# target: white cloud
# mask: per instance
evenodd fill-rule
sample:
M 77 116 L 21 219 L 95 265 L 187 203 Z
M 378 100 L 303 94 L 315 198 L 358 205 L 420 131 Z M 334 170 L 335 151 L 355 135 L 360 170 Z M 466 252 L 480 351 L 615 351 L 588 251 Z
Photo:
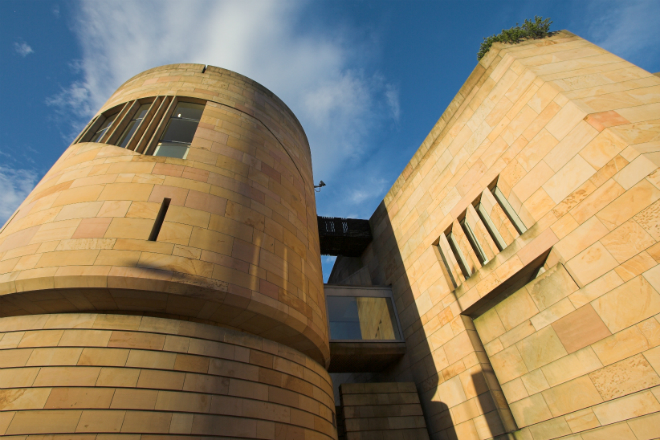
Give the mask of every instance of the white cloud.
M 647 0 L 628 0 L 624 2 L 618 1 L 592 1 L 589 5 L 591 23 L 588 29 L 591 40 L 596 44 L 644 68 L 660 55 L 660 47 L 657 43 L 660 39 L 660 28 L 657 23 L 660 16 L 660 2 Z
M 17 43 L 19 42 L 15 42 L 14 44 L 14 48 L 15 50 L 20 56 L 25 57 L 30 54 L 35 52 L 34 51 L 27 43 L 23 42 Z
M 373 178 L 364 184 L 361 188 L 352 190 L 348 198 L 356 205 L 360 205 L 366 201 L 378 196 L 382 195 L 387 188 L 387 181 L 382 178 Z
M 24 200 L 37 183 L 37 175 L 34 171 L 21 169 L 16 170 L 0 166 L 0 226 L 4 224 L 9 217 Z
M 400 113 L 399 94 L 398 88 L 393 85 L 387 84 L 385 91 L 385 96 L 388 104 L 390 108 L 391 114 L 394 119 L 398 121 L 400 117 Z
M 373 49 L 369 42 L 357 41 L 350 30 L 310 25 L 302 15 L 314 4 L 300 1 L 237 1 L 100 2 L 81 2 L 76 28 L 83 53 L 82 59 L 75 64 L 81 68 L 81 79 L 47 101 L 86 119 L 100 107 L 120 84 L 137 73 L 155 66 L 171 63 L 192 62 L 218 66 L 239 72 L 259 82 L 273 91 L 290 106 L 305 128 L 312 150 L 316 180 L 326 179 L 340 172 L 346 160 L 357 161 L 373 149 L 368 142 L 369 134 L 384 121 L 399 118 L 398 91 L 376 72 L 363 65 Z

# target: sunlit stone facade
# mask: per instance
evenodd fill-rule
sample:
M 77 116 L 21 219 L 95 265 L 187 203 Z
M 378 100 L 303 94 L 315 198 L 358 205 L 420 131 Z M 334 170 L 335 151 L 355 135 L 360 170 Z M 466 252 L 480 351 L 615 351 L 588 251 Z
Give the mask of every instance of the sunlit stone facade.
M 319 251 L 310 151 L 302 126 L 284 103 L 262 86 L 238 74 L 211 66 L 179 63 L 142 72 L 121 86 L 21 205 L 0 233 L 0 348 L 0 435 L 46 434 L 107 433 L 134 435 L 224 436 L 248 438 L 335 438 L 334 405 L 330 380 L 324 366 L 329 362 L 328 335 Z M 158 152 L 168 140 L 169 154 L 185 158 L 165 157 Z
M 660 78 L 570 33 L 563 31 L 549 38 L 512 45 L 497 45 L 481 60 L 370 219 L 374 240 L 359 260 L 338 258 L 332 283 L 391 285 L 407 346 L 406 354 L 399 363 L 369 380 L 416 383 L 431 439 L 485 439 L 511 436 L 520 439 L 660 439 L 660 170 Z

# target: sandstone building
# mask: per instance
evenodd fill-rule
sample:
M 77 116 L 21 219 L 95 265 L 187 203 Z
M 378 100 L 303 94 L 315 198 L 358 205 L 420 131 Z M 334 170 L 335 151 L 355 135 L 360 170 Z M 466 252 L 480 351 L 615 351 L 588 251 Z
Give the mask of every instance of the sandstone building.
M 495 46 L 483 57 L 369 221 L 317 218 L 309 145 L 296 116 L 270 91 L 239 74 L 211 66 L 182 63 L 151 69 L 128 80 L 113 95 L 0 230 L 0 436 L 15 439 L 74 439 L 123 440 L 163 438 L 356 439 L 659 439 L 660 433 L 660 78 L 564 30 L 547 39 Z M 322 281 L 320 253 L 340 254 L 326 286 Z

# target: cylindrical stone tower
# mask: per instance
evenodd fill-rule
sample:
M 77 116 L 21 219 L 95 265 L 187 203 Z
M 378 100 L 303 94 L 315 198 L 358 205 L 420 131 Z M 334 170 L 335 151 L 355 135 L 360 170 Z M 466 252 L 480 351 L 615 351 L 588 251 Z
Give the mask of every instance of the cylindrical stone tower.
M 179 438 L 335 438 L 333 392 L 325 367 L 329 361 L 328 333 L 320 259 L 310 150 L 302 127 L 288 107 L 271 92 L 244 76 L 216 67 L 180 63 L 151 69 L 132 78 L 117 90 L 0 231 L 0 435 L 67 434 L 66 438 L 103 438 L 108 433 L 129 437 L 175 435 Z

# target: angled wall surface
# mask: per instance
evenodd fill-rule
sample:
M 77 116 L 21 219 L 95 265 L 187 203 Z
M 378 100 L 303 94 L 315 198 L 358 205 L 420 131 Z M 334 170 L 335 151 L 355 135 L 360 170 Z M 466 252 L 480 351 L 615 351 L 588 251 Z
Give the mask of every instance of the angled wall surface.
M 660 243 L 660 78 L 564 30 L 547 39 L 526 41 L 515 45 L 497 45 L 481 60 L 371 218 L 374 241 L 361 257 L 374 285 L 391 285 L 408 347 L 405 359 L 378 380 L 414 381 L 418 387 L 431 438 L 486 439 L 514 434 L 519 439 L 582 438 L 656 438 L 660 436 Z
M 245 438 L 335 438 L 332 395 L 325 367 L 329 361 L 328 333 L 323 289 L 310 152 L 305 133 L 290 109 L 268 90 L 248 78 L 220 68 L 194 64 L 178 64 L 151 69 L 130 79 L 115 92 L 75 142 L 68 148 L 0 231 L 0 318 L 0 327 L 6 332 L 0 341 L 1 388 L 13 388 L 0 399 L 0 434 L 99 433 L 221 435 L 223 422 L 237 427 L 230 436 Z M 201 116 L 190 138 L 184 159 L 154 155 L 178 117 L 173 111 L 180 102 L 196 104 Z M 121 387 L 141 388 L 129 380 L 116 386 L 100 379 L 106 367 L 119 377 L 155 375 L 148 392 L 120 391 Z M 103 333 L 87 313 L 109 314 L 108 322 L 132 322 L 130 328 L 105 326 Z M 178 328 L 187 328 L 186 338 L 201 335 L 196 353 L 178 345 Z M 117 136 L 142 116 L 142 124 L 129 137 Z M 187 388 L 188 377 L 176 370 L 200 373 L 193 388 Z M 150 317 L 162 317 L 154 329 L 141 328 Z M 55 328 L 45 325 L 59 313 Z M 165 388 L 193 394 L 166 394 Z M 40 428 L 34 426 L 39 419 L 50 420 Z M 115 406 L 119 394 L 130 396 Z M 116 146 L 125 138 L 127 149 Z

